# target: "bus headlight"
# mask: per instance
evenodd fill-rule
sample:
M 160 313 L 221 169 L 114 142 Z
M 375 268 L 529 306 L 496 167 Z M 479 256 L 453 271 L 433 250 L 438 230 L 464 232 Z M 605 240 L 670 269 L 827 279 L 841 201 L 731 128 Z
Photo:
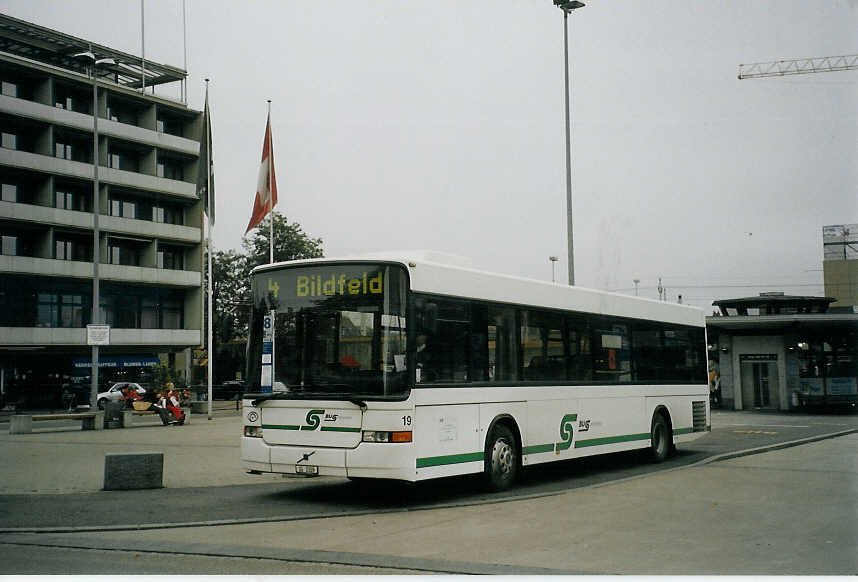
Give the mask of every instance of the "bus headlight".
M 244 426 L 244 436 L 247 437 L 262 438 L 263 434 L 262 427 L 258 426 Z
M 412 442 L 412 431 L 397 431 L 393 432 L 383 431 L 362 431 L 362 442 L 387 443 L 408 443 Z

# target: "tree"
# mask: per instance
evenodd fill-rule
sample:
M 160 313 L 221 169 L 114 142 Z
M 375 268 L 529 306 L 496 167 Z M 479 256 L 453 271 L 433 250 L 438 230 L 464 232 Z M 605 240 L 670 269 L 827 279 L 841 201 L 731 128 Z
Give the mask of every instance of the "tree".
M 215 317 L 213 330 L 217 343 L 227 343 L 237 336 L 243 338 L 250 301 L 250 281 L 249 276 L 250 270 L 247 256 L 231 249 L 227 251 L 215 251 L 212 262 L 213 276 L 213 303 L 215 311 Z
M 278 212 L 274 212 L 274 262 L 291 260 L 324 257 L 321 238 L 312 239 L 306 234 L 298 223 L 289 224 L 287 218 Z M 267 217 L 249 236 L 244 238 L 242 245 L 253 267 L 269 263 L 270 222 Z

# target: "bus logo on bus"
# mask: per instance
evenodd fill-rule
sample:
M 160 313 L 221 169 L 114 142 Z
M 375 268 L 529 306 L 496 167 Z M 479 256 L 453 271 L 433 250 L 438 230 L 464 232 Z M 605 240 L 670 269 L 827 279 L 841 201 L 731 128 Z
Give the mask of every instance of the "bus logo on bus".
M 301 427 L 301 430 L 314 430 L 318 428 L 321 421 L 319 416 L 325 413 L 325 409 L 311 409 L 307 414 L 305 420 L 307 424 Z
M 555 444 L 555 453 L 559 455 L 561 451 L 569 449 L 571 447 L 573 439 L 574 424 L 577 419 L 577 414 L 567 414 L 563 416 L 560 425 L 560 436 L 562 441 Z

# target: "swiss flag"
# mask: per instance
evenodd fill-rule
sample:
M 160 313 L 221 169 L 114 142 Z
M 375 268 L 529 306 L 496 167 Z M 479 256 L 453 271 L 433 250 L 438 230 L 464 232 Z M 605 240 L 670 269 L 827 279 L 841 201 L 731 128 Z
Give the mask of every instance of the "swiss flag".
M 269 115 L 266 126 L 263 145 L 262 158 L 258 176 L 256 192 L 252 215 L 245 234 L 260 224 L 266 215 L 272 211 L 277 202 L 277 190 L 274 163 L 273 146 Z

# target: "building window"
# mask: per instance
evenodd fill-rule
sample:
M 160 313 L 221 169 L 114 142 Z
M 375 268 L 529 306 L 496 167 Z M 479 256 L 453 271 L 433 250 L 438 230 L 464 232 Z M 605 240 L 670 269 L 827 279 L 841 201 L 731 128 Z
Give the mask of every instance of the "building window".
M 87 304 L 90 298 L 82 294 L 52 293 L 39 293 L 36 309 L 36 327 L 84 327 L 88 318 Z
M 58 238 L 55 242 L 55 253 L 54 258 L 58 260 L 75 261 L 91 261 L 91 245 L 81 239 L 67 238 Z
M 13 256 L 17 255 L 18 240 L 18 236 L 8 235 L 3 235 L 0 238 L 2 240 L 2 244 L 0 247 L 3 255 Z
M 133 219 L 137 218 L 137 203 L 132 201 L 116 200 L 115 199 L 110 201 L 110 212 L 111 216 Z
M 183 211 L 179 208 L 163 205 L 165 206 L 153 206 L 152 211 L 152 219 L 154 222 L 179 225 L 183 224 Z
M 138 160 L 129 154 L 124 152 L 118 153 L 110 153 L 108 156 L 108 166 L 111 168 L 129 171 L 137 172 L 139 168 Z
M 55 145 L 55 157 L 63 159 L 71 160 L 73 151 L 71 144 L 65 144 L 58 142 Z
M 64 295 L 60 295 L 60 314 L 59 327 L 68 328 L 77 328 L 84 327 L 84 299 L 82 295 Z
M 17 135 L 12 133 L 2 132 L 2 147 L 7 149 L 11 149 L 13 150 L 18 149 L 18 140 Z
M 18 198 L 18 186 L 14 184 L 10 184 L 2 183 L 2 201 L 9 202 L 17 202 Z
M 12 82 L 7 81 L 3 81 L 0 84 L 0 91 L 4 95 L 12 97 L 18 97 L 18 85 Z
M 184 254 L 183 250 L 179 248 L 163 246 L 157 251 L 157 266 L 162 269 L 183 270 L 183 258 Z
M 156 167 L 158 177 L 166 178 L 176 180 L 184 180 L 183 164 L 180 161 L 167 158 L 160 158 Z
M 108 104 L 107 111 L 107 116 L 110 120 L 126 124 L 137 125 L 138 122 L 136 110 L 118 103 L 113 102 Z
M 181 137 L 183 136 L 182 123 L 178 120 L 166 118 L 159 118 L 156 122 L 156 130 L 160 133 L 165 133 Z
M 72 260 L 72 242 L 67 240 L 55 240 L 55 259 L 60 260 Z
M 139 266 L 140 260 L 140 256 L 139 251 L 136 247 L 128 245 L 124 245 L 114 241 L 109 244 L 108 249 L 109 264 L 132 266 Z
M 59 301 L 59 296 L 54 293 L 38 293 L 37 316 L 36 327 L 58 327 Z
M 182 329 L 182 303 L 173 299 L 166 299 L 162 301 L 162 329 Z
M 90 209 L 89 197 L 83 193 L 71 190 L 57 190 L 55 194 L 55 208 L 60 209 L 88 212 Z
M 141 314 L 141 328 L 146 329 L 159 329 L 159 311 L 157 299 L 150 297 L 142 297 Z

